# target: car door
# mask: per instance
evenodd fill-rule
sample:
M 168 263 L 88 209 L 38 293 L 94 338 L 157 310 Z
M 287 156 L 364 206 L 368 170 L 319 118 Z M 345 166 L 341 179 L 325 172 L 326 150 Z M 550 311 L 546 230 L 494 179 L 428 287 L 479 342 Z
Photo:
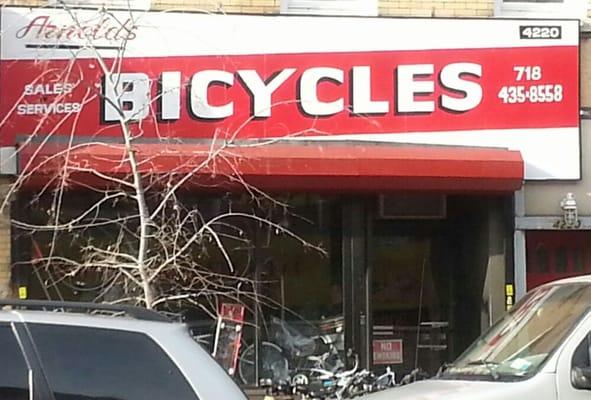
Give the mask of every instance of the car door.
M 558 361 L 556 367 L 556 376 L 558 400 L 591 400 L 591 380 L 589 380 L 589 388 L 577 387 L 573 377 L 573 367 L 586 368 L 591 372 L 591 316 L 587 315 L 581 324 L 577 327 L 566 341 L 558 356 Z

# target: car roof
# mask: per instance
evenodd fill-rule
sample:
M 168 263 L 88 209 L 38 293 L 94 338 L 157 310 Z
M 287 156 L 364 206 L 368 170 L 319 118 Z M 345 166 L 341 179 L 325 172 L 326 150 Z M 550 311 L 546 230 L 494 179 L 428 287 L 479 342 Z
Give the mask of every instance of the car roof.
M 575 283 L 584 283 L 591 284 L 591 274 L 586 274 L 588 275 L 582 275 L 573 277 L 565 278 L 558 280 L 549 282 L 542 286 L 551 285 L 563 285 Z
M 125 315 L 117 316 L 111 315 L 91 314 L 57 311 L 41 311 L 10 309 L 0 309 L 0 321 L 51 324 L 117 329 L 146 332 L 153 331 L 161 331 L 164 329 L 170 329 L 174 330 L 179 329 L 187 329 L 184 324 L 158 321 L 137 319 Z
M 118 330 L 136 332 L 149 336 L 166 353 L 177 366 L 183 375 L 190 383 L 196 395 L 201 399 L 213 399 L 246 400 L 246 397 L 238 387 L 208 352 L 191 337 L 187 326 L 182 323 L 150 319 L 150 315 L 143 315 L 149 319 L 141 319 L 142 315 L 137 313 L 135 317 L 128 315 L 97 315 L 78 312 L 25 310 L 16 307 L 10 309 L 0 308 L 0 321 L 17 322 L 23 322 L 27 324 L 48 324 L 64 326 L 76 326 L 89 328 Z

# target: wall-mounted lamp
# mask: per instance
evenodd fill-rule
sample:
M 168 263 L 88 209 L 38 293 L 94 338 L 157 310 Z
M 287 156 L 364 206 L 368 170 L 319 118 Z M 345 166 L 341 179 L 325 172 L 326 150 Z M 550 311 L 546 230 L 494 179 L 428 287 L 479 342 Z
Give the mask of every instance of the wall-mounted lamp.
M 562 218 L 555 223 L 554 226 L 559 229 L 576 229 L 581 226 L 581 222 L 578 217 L 578 213 L 577 204 L 575 199 L 574 194 L 569 192 L 560 202 L 560 206 L 562 210 Z

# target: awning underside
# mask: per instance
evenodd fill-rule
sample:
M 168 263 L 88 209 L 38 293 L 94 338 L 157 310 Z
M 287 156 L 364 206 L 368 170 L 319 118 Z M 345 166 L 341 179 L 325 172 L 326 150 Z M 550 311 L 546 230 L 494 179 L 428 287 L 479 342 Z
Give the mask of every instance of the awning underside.
M 258 143 L 238 146 L 202 144 L 133 144 L 133 151 L 137 161 L 137 169 L 144 179 L 159 181 L 183 179 L 186 185 L 194 184 L 228 188 L 239 187 L 245 183 L 263 190 L 274 191 L 336 191 L 341 192 L 396 191 L 400 190 L 462 192 L 509 192 L 521 188 L 525 166 L 519 152 L 504 149 L 464 147 L 361 143 L 325 143 L 295 142 L 267 144 Z M 69 182 L 110 185 L 108 178 L 126 179 L 132 172 L 129 154 L 123 144 L 79 144 L 66 150 L 56 147 L 31 150 L 23 149 L 19 161 L 21 172 L 28 175 L 27 185 L 32 186 L 47 183 L 49 177 L 67 176 Z

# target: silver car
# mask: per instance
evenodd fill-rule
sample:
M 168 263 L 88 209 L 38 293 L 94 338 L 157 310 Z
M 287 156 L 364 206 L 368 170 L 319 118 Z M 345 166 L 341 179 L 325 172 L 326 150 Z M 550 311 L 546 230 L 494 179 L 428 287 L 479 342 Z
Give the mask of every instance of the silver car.
M 553 400 L 591 400 L 591 275 L 548 283 L 532 290 L 509 312 L 485 333 L 451 365 L 434 379 L 419 382 L 367 396 L 366 400 L 495 400 L 518 399 Z
M 158 313 L 131 307 L 117 307 L 58 302 L 0 301 L 0 399 L 5 400 L 234 400 L 246 400 L 242 391 L 208 353 L 191 338 L 185 325 L 168 321 Z

